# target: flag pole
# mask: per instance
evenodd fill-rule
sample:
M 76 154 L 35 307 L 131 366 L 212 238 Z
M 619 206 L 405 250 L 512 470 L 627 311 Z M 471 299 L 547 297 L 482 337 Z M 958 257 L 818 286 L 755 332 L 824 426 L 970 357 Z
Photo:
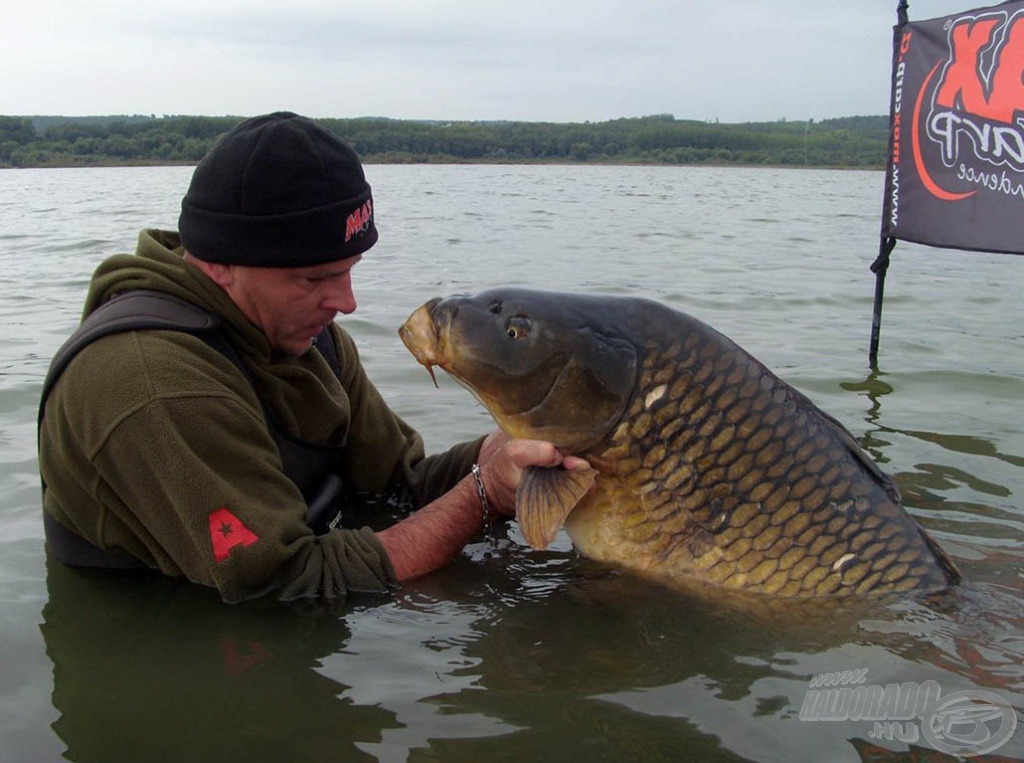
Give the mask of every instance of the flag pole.
M 891 254 L 896 244 L 896 238 L 883 236 L 880 240 L 879 251 L 878 255 L 870 267 L 876 277 L 869 354 L 869 362 L 872 369 L 877 370 L 877 358 L 880 335 L 881 315 L 884 292 L 884 284 Z M 908 0 L 899 0 L 897 7 L 897 26 L 901 27 L 907 24 L 909 20 L 908 14 L 909 4 Z M 892 128 L 892 116 L 890 112 L 890 141 Z
M 885 278 L 889 264 L 890 256 L 896 244 L 896 239 L 891 237 L 882 237 L 880 241 L 879 254 L 870 267 L 871 271 L 875 273 L 876 277 L 869 355 L 869 361 L 872 369 L 877 369 L 877 356 L 879 344 L 881 317 Z

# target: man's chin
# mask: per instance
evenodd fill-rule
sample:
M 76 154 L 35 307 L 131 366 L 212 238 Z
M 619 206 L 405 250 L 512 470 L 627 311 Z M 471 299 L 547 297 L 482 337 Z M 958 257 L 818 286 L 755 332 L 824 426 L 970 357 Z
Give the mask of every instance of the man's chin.
M 311 337 L 310 339 L 298 340 L 282 344 L 275 344 L 273 348 L 273 353 L 276 358 L 281 359 L 295 359 L 303 355 L 310 350 L 314 341 Z

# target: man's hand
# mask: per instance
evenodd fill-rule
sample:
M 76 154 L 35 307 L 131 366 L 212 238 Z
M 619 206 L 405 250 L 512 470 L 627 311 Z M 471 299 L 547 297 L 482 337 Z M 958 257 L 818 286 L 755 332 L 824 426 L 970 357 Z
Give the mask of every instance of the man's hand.
M 478 459 L 489 503 L 496 513 L 505 516 L 515 516 L 515 494 L 524 469 L 531 466 L 542 467 L 562 467 L 568 469 L 586 468 L 590 465 L 583 459 L 575 456 L 565 456 L 550 442 L 525 439 L 513 439 L 496 429 L 486 437 L 479 451 Z
M 450 491 L 405 519 L 376 534 L 392 563 L 397 578 L 402 581 L 421 576 L 446 565 L 480 530 L 484 518 L 473 477 L 468 475 Z M 544 467 L 585 468 L 589 466 L 582 458 L 562 455 L 550 442 L 522 439 L 513 440 L 497 431 L 490 434 L 481 445 L 478 457 L 489 505 L 496 514 L 513 516 L 515 512 L 515 493 L 524 469 L 531 466 Z

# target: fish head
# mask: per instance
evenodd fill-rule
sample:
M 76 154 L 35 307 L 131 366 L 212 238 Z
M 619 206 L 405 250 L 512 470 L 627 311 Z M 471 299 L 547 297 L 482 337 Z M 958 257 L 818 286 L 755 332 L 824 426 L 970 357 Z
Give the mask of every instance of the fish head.
M 409 350 L 429 371 L 437 365 L 466 388 L 486 407 L 500 428 L 512 437 L 548 440 L 567 453 L 584 453 L 603 439 L 623 415 L 635 388 L 638 364 L 638 349 L 626 334 L 616 329 L 614 317 L 594 307 L 606 304 L 596 298 L 518 289 L 497 289 L 470 296 L 455 296 L 430 300 L 414 311 L 398 332 Z

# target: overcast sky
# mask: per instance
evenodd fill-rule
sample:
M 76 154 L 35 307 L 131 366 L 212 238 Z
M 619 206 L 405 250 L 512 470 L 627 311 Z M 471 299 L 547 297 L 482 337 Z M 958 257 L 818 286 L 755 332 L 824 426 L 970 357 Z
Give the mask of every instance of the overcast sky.
M 406 119 L 496 119 L 567 122 L 672 113 L 678 118 L 733 122 L 815 118 L 888 113 L 891 36 L 897 0 L 273 0 L 26 0 L 6 5 L 0 40 L 0 115 L 182 114 L 251 115 L 285 108 L 314 117 L 382 116 Z M 987 4 L 968 0 L 910 0 L 911 19 L 932 18 Z

